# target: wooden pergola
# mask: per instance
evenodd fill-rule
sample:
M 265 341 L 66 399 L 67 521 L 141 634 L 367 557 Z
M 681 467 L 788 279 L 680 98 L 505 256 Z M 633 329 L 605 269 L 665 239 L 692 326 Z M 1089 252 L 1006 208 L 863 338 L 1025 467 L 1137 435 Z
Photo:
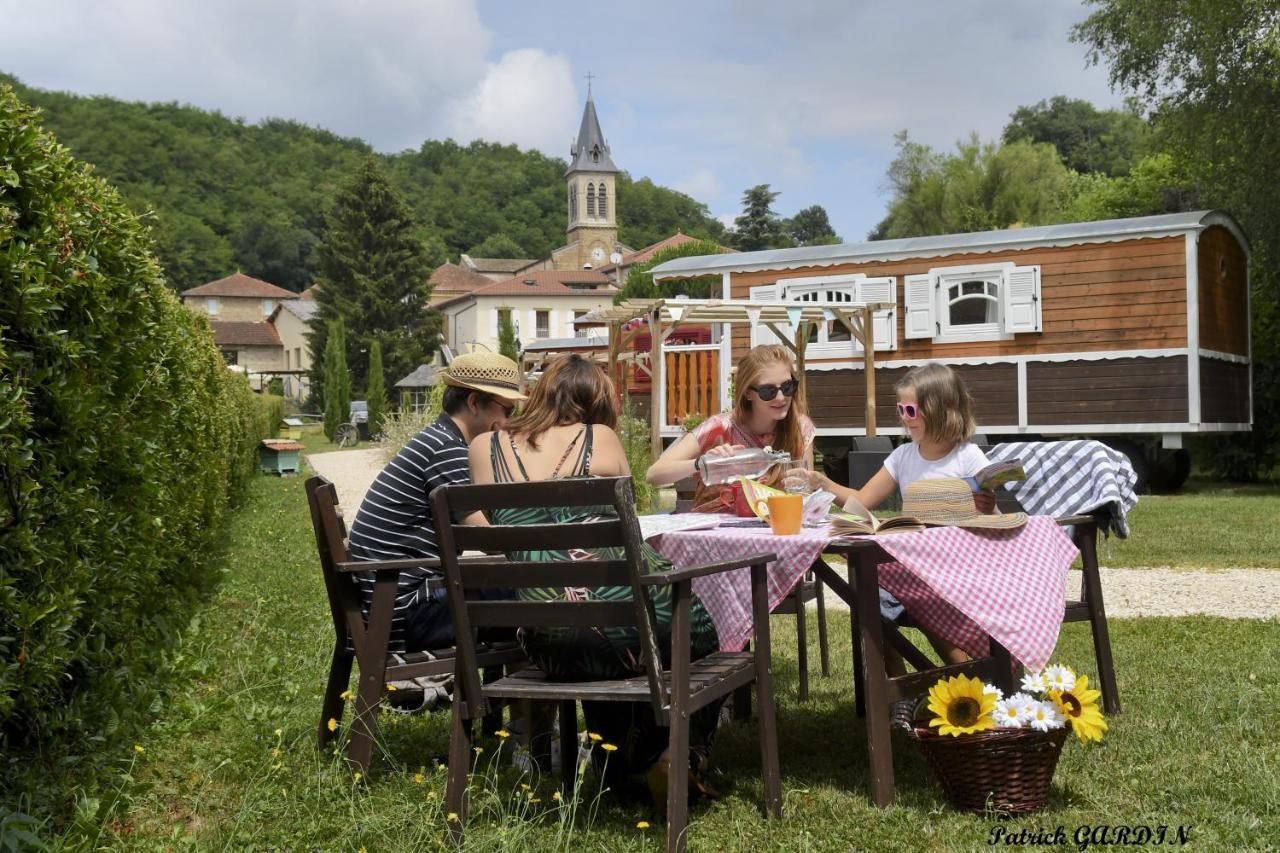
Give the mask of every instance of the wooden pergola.
M 679 326 L 746 323 L 768 328 L 794 354 L 802 392 L 805 387 L 805 357 L 811 326 L 832 321 L 840 322 L 862 346 L 866 387 L 866 430 L 868 436 L 875 436 L 875 389 L 873 317 L 875 311 L 895 307 L 892 303 L 750 301 L 730 299 L 634 299 L 593 311 L 575 321 L 577 327 L 606 327 L 608 331 L 608 368 L 612 376 L 619 359 L 636 336 L 646 331 L 650 332 L 649 372 L 653 382 L 655 398 L 650 406 L 651 443 L 655 459 L 661 451 L 660 409 L 656 397 L 665 341 Z M 623 330 L 625 325 L 644 318 L 648 326 Z

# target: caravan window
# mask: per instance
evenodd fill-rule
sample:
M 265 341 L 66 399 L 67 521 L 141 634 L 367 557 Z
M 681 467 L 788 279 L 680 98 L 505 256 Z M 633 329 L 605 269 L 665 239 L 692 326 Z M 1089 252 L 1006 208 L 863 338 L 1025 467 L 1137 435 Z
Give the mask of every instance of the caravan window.
M 987 279 L 970 279 L 950 285 L 947 294 L 947 310 L 948 324 L 951 328 L 999 323 L 999 281 Z

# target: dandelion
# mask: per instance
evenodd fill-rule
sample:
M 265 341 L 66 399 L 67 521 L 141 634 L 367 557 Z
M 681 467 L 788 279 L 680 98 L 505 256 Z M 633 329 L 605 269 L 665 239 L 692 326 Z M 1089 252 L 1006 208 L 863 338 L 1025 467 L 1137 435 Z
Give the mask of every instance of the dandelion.
M 604 751 L 609 752 L 615 751 L 619 748 L 617 746 L 610 743 L 604 743 L 600 746 Z
M 505 729 L 501 729 L 494 733 L 501 739 L 506 739 L 510 737 L 510 732 Z
M 135 753 L 140 754 L 140 755 L 145 753 L 145 748 L 138 744 L 134 744 L 134 749 Z
M 385 688 L 390 692 L 395 692 L 399 689 L 393 684 L 388 683 Z
M 276 728 L 274 732 L 274 733 L 277 738 L 281 738 L 283 734 L 283 730 L 280 728 Z
M 363 845 L 358 849 L 358 853 L 367 853 L 366 849 Z
M 336 731 L 338 727 L 338 723 L 336 718 L 330 718 L 327 722 L 327 727 L 330 732 Z
M 362 778 L 362 774 L 359 770 L 353 774 L 353 781 L 359 783 Z
M 349 689 L 340 694 L 340 698 L 346 701 L 351 701 L 354 697 L 353 692 Z
M 650 826 L 649 821 L 641 820 L 637 822 L 636 827 L 641 830 L 647 830 Z
M 277 747 L 273 747 L 270 753 L 272 758 L 278 758 L 282 755 L 282 751 Z
M 602 740 L 602 736 L 596 733 L 592 732 L 588 732 L 587 735 L 590 740 L 594 742 L 598 742 Z
M 521 783 L 520 787 L 521 787 L 522 790 L 528 791 L 531 789 L 529 785 L 525 783 Z
M 530 797 L 529 802 L 532 804 L 536 804 L 541 802 L 541 799 L 537 797 Z
M 447 822 L 456 822 L 460 819 L 458 813 L 454 812 L 449 812 L 446 817 Z
M 413 781 L 414 779 L 415 784 L 424 784 L 426 778 L 424 774 L 420 772 L 414 774 Z
M 560 791 L 554 791 L 552 795 L 552 799 L 558 802 L 562 800 L 562 796 Z
M 479 746 L 477 746 L 473 748 L 473 750 L 477 755 L 482 754 L 484 750 L 484 748 Z
M 436 791 L 432 790 L 427 792 L 426 800 L 430 801 L 434 801 L 437 795 Z

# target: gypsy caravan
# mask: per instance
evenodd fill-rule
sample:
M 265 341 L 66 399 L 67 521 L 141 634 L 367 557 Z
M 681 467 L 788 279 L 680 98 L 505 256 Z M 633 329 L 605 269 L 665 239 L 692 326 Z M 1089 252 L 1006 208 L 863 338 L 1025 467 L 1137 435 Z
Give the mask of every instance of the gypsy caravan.
M 931 359 L 949 364 L 962 373 L 974 395 L 982 433 L 995 436 L 1094 436 L 1125 450 L 1143 472 L 1163 465 L 1164 486 L 1176 487 L 1190 468 L 1182 442 L 1187 434 L 1247 431 L 1252 427 L 1248 242 L 1236 222 L 1222 211 L 1195 212 L 997 231 L 682 258 L 654 267 L 654 281 L 720 274 L 723 299 L 831 304 L 860 299 L 893 305 L 876 313 L 873 342 L 876 433 L 902 434 L 895 415 L 893 383 L 911 366 Z M 824 447 L 833 451 L 866 434 L 864 360 L 859 339 L 834 322 L 811 327 L 806 360 L 807 395 Z M 775 340 L 774 330 L 755 324 L 733 327 L 720 340 L 722 363 L 734 363 L 750 346 Z

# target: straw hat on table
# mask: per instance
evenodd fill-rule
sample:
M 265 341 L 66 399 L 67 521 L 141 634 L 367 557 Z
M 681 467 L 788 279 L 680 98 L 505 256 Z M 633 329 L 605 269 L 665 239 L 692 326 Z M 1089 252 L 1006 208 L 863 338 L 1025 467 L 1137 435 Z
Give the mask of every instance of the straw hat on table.
M 957 478 L 935 478 L 918 480 L 908 485 L 903 492 L 902 514 L 916 518 L 928 525 L 957 526 L 968 528 L 1011 529 L 1023 526 L 1028 519 L 1025 512 L 989 514 L 980 513 L 976 508 L 973 492 L 965 480 Z
M 519 369 L 514 361 L 497 353 L 487 352 L 475 352 L 457 356 L 443 373 L 443 379 L 446 385 L 470 389 L 489 394 L 513 402 L 527 400 L 526 395 L 520 393 Z

